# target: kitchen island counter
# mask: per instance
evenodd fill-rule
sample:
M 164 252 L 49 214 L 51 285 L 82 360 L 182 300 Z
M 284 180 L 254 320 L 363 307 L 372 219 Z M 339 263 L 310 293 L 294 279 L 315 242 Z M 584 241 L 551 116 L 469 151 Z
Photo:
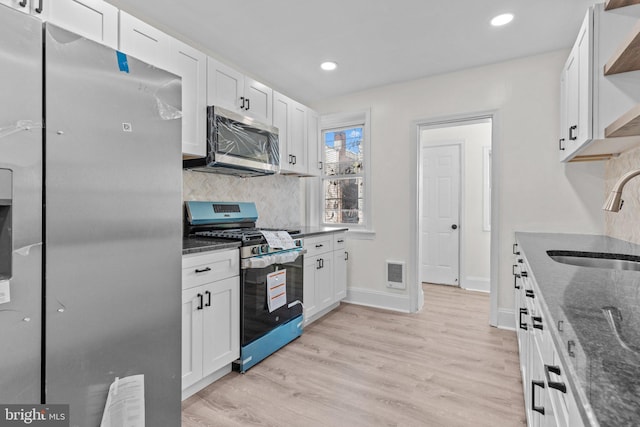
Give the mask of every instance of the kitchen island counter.
M 548 318 L 545 322 L 566 371 L 586 424 L 606 426 L 636 425 L 640 419 L 640 303 L 640 272 L 617 269 L 585 267 L 565 264 L 553 260 L 546 252 L 551 250 L 634 255 L 640 257 L 640 245 L 604 236 L 590 235 L 529 233 L 517 232 L 516 237 L 519 249 L 529 264 L 529 275 L 538 286 L 541 294 L 539 299 L 543 313 Z

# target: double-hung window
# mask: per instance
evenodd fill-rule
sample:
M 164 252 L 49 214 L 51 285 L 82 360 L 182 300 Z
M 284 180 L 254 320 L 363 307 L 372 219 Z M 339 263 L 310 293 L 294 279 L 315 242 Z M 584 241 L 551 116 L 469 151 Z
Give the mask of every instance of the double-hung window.
M 343 114 L 321 117 L 321 131 L 323 171 L 321 182 L 321 201 L 322 213 L 320 219 L 323 225 L 332 226 L 345 226 L 355 230 L 359 229 L 366 230 L 371 226 L 370 216 L 369 159 L 370 144 L 369 129 L 369 111 L 359 113 Z

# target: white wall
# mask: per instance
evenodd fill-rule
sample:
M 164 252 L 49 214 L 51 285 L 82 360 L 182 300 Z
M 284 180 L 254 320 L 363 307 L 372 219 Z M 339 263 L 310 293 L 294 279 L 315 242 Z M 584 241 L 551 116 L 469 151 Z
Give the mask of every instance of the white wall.
M 463 191 L 464 199 L 462 206 L 460 229 L 461 233 L 460 250 L 460 286 L 467 289 L 489 291 L 490 265 L 490 231 L 483 230 L 483 147 L 490 147 L 492 127 L 490 122 L 424 129 L 421 133 L 421 141 L 431 146 L 440 144 L 444 142 L 458 140 L 463 141 L 462 147 L 464 160 L 464 174 Z
M 559 104 L 559 74 L 569 52 L 565 50 L 378 88 L 316 103 L 312 106 L 321 113 L 371 109 L 372 151 L 373 220 L 376 236 L 374 240 L 349 240 L 350 261 L 349 286 L 388 296 L 391 302 L 405 296 L 406 310 L 410 309 L 408 291 L 393 291 L 386 288 L 384 278 L 384 259 L 409 260 L 414 249 L 409 243 L 415 236 L 411 236 L 412 210 L 411 178 L 416 149 L 416 121 L 427 121 L 432 118 L 492 110 L 498 112 L 497 137 L 493 149 L 494 162 L 500 164 L 500 173 L 493 175 L 500 192 L 498 212 L 501 224 L 492 233 L 499 232 L 498 305 L 504 312 L 513 308 L 513 297 L 511 269 L 512 260 L 511 251 L 515 230 L 532 231 L 602 233 L 604 220 L 601 211 L 603 188 L 603 164 L 599 163 L 562 165 L 557 159 Z M 408 265 L 408 283 L 417 283 L 414 266 Z

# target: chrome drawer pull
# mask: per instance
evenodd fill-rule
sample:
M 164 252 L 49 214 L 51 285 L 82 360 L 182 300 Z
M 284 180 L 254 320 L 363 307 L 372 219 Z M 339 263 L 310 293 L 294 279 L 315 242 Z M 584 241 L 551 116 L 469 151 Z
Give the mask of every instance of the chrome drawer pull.
M 211 268 L 209 267 L 207 267 L 203 269 L 195 269 L 195 273 L 202 273 L 206 272 L 211 271 Z

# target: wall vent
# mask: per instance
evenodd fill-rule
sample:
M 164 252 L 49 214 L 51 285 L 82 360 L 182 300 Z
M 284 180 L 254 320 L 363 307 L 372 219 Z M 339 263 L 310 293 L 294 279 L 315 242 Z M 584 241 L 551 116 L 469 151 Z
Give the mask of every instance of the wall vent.
M 387 283 L 387 287 L 397 289 L 406 289 L 405 278 L 405 263 L 400 261 L 394 261 L 386 260 Z

